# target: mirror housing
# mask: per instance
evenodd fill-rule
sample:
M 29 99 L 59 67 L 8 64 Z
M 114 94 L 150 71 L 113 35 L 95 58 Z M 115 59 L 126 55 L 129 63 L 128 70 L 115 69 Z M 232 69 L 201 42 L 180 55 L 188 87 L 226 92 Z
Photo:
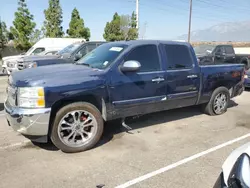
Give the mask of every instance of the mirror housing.
M 141 66 L 141 65 L 138 61 L 130 60 L 131 61 L 127 61 L 122 64 L 120 68 L 121 71 L 124 72 L 135 72 L 139 70 Z
M 213 52 L 210 50 L 206 50 L 207 55 L 208 54 L 211 54 Z
M 82 58 L 82 55 L 80 54 L 76 54 L 74 58 L 74 61 L 77 61 Z
M 250 158 L 248 154 L 244 153 L 240 155 L 240 156 L 235 163 L 232 169 L 228 178 L 228 186 L 231 187 L 231 186 L 237 188 L 246 188 L 250 187 Z

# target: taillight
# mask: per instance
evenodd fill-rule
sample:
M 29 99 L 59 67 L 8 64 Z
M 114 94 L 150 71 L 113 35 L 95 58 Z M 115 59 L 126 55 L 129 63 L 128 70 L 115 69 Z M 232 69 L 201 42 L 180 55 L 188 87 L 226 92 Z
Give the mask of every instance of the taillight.
M 246 71 L 245 67 L 243 73 L 242 77 L 242 81 L 244 81 L 245 78 L 248 78 L 248 76 L 246 75 Z

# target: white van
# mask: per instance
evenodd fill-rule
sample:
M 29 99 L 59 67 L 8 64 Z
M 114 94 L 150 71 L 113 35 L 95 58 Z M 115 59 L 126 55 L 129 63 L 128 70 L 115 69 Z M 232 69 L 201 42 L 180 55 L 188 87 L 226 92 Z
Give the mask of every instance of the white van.
M 79 42 L 83 42 L 87 41 L 85 39 L 75 38 L 44 38 L 40 40 L 29 49 L 26 53 L 20 55 L 10 56 L 9 56 L 2 58 L 2 64 L 3 72 L 6 71 L 7 71 L 8 76 L 11 72 L 14 72 L 18 70 L 17 67 L 17 60 L 25 56 L 35 55 L 40 53 L 44 51 L 58 51 L 73 43 Z

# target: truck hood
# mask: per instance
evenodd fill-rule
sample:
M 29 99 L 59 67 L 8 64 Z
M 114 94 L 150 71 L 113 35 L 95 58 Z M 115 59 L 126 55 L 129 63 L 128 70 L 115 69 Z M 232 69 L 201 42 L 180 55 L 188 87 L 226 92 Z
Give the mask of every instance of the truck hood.
M 4 61 L 8 61 L 9 60 L 21 58 L 25 56 L 26 55 L 16 55 L 14 56 L 8 56 L 1 59 Z
M 103 75 L 104 71 L 98 69 L 94 69 L 83 65 L 69 64 L 58 64 L 60 65 L 56 65 L 44 66 L 35 68 L 27 69 L 13 73 L 12 76 L 10 76 L 9 80 L 10 84 L 19 87 L 37 86 L 48 87 L 60 86 L 69 85 L 74 85 L 89 81 L 100 79 L 99 76 Z
M 44 56 L 27 56 L 22 58 L 23 61 L 26 62 L 36 61 L 46 59 L 56 59 L 60 58 L 60 55 L 48 55 Z

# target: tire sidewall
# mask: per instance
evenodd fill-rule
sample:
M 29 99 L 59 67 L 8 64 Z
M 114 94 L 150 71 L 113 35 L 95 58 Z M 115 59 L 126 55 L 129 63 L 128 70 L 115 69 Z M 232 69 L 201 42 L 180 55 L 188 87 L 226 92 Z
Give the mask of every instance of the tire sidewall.
M 102 135 L 103 131 L 103 120 L 101 115 L 98 109 L 93 105 L 89 103 L 83 102 L 76 102 L 78 103 L 73 103 L 63 107 L 56 113 L 56 116 L 53 123 L 51 133 L 51 139 L 55 146 L 60 149 L 64 152 L 71 153 L 84 151 L 89 149 L 95 146 L 95 145 L 100 139 Z M 71 111 L 75 111 L 76 110 L 84 110 L 90 113 L 95 117 L 97 124 L 97 132 L 95 136 L 86 144 L 80 147 L 71 147 L 64 144 L 60 139 L 58 133 L 58 127 L 61 120 L 67 113 Z

